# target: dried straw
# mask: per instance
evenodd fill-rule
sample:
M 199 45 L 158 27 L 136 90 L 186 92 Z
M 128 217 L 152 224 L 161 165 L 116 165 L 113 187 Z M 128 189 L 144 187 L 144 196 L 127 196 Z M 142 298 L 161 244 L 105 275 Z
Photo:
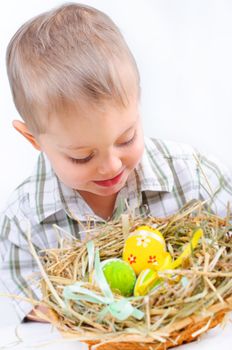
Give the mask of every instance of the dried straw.
M 43 305 L 45 304 L 55 312 L 56 316 L 55 325 L 66 335 L 72 335 L 80 340 L 104 349 L 132 349 L 163 349 L 193 340 L 201 334 L 223 321 L 224 317 L 232 308 L 232 252 L 230 216 L 229 210 L 226 218 L 221 218 L 205 209 L 204 203 L 197 201 L 191 201 L 176 214 L 166 218 L 144 217 L 134 217 L 127 215 L 123 215 L 120 220 L 97 225 L 91 221 L 83 230 L 87 238 L 82 242 L 65 233 L 58 227 L 54 227 L 57 231 L 59 238 L 59 248 L 44 250 L 38 257 L 31 243 L 30 247 L 31 251 L 38 263 L 42 274 L 41 285 L 43 296 Z M 87 242 L 91 240 L 99 251 L 101 261 L 114 257 L 121 258 L 125 239 L 137 226 L 144 224 L 156 226 L 162 233 L 166 241 L 168 250 L 174 259 L 178 257 L 196 229 L 202 228 L 204 233 L 200 243 L 189 258 L 185 259 L 181 267 L 174 270 L 163 271 L 161 276 L 164 282 L 145 297 L 135 298 L 130 301 L 132 306 L 144 312 L 144 316 L 140 321 L 132 316 L 121 322 L 108 313 L 102 318 L 98 317 L 106 305 L 99 304 L 84 300 L 66 302 L 63 295 L 64 288 L 73 284 L 77 281 L 82 281 L 85 287 L 99 296 L 103 296 L 101 289 L 88 281 L 94 267 L 93 257 L 88 256 Z M 124 298 L 119 295 L 114 295 L 116 302 Z M 179 276 L 179 282 L 173 282 L 172 276 Z

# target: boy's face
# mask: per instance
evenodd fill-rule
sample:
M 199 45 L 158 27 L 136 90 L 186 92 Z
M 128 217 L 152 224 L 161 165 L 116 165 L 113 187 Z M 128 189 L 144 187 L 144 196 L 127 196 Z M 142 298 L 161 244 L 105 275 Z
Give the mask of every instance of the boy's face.
M 63 118 L 55 118 L 47 133 L 40 135 L 37 139 L 41 148 L 49 159 L 56 174 L 61 181 L 69 187 L 80 191 L 84 191 L 101 196 L 107 196 L 115 194 L 123 187 L 130 173 L 136 166 L 140 160 L 144 149 L 143 135 L 137 100 L 133 99 L 127 108 L 118 108 L 108 105 L 101 112 L 97 109 L 89 108 L 83 113 L 78 112 L 72 107 Z

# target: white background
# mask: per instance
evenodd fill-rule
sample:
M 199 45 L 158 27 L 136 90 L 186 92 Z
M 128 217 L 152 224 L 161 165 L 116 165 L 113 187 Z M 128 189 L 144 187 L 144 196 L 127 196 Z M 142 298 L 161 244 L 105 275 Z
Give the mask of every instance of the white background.
M 213 154 L 223 161 L 232 170 L 231 146 L 232 88 L 232 0 L 122 0 L 112 1 L 94 0 L 86 1 L 81 1 L 96 7 L 106 12 L 118 25 L 125 37 L 137 61 L 141 73 L 142 85 L 142 93 L 141 108 L 143 117 L 145 133 L 150 136 L 188 143 L 203 151 Z M 29 175 L 36 159 L 36 151 L 11 127 L 11 120 L 19 118 L 13 104 L 7 80 L 5 65 L 5 52 L 7 44 L 14 33 L 29 18 L 64 2 L 56 0 L 8 0 L 0 3 L 0 148 L 0 208 L 3 206 L 10 192 Z M 12 320 L 13 314 L 9 313 L 7 320 Z

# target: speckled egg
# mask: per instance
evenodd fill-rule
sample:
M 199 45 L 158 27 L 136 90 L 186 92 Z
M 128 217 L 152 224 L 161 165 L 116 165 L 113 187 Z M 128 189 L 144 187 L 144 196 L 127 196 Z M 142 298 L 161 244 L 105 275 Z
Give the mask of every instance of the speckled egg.
M 151 269 L 155 271 L 159 270 L 164 263 L 167 258 L 167 255 L 165 241 L 161 232 L 160 231 L 149 226 L 144 225 L 139 227 L 133 232 L 129 235 L 125 242 L 123 252 L 123 260 L 129 263 L 134 270 L 137 276 L 142 270 Z

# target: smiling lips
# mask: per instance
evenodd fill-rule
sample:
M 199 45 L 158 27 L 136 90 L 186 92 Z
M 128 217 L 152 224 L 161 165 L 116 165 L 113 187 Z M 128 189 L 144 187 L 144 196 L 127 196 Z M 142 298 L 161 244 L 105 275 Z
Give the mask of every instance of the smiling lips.
M 114 185 L 118 183 L 120 181 L 123 174 L 124 170 L 122 172 L 113 178 L 107 180 L 99 181 L 94 181 L 95 184 L 105 187 L 109 187 Z

